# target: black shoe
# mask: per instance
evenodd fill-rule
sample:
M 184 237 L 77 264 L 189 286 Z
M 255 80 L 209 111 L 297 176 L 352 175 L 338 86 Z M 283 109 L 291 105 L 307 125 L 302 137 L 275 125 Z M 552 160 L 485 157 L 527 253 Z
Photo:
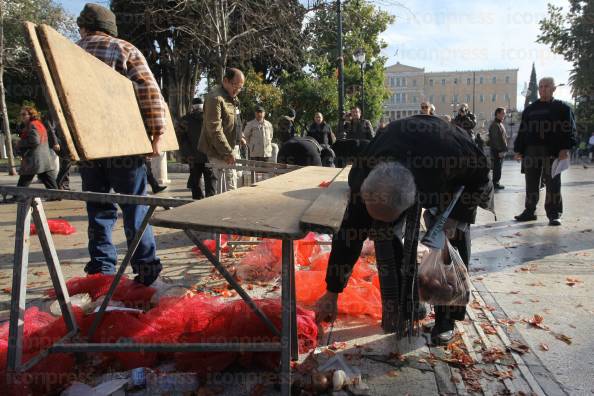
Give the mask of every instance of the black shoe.
M 453 340 L 455 333 L 454 329 L 455 325 L 455 321 L 451 319 L 447 319 L 443 320 L 437 321 L 435 325 L 431 331 L 431 340 L 432 344 L 437 345 L 446 345 Z
M 154 195 L 155 194 L 156 194 L 161 192 L 165 190 L 166 188 L 167 190 L 167 186 L 156 186 L 156 187 L 152 189 Z
M 561 226 L 562 224 L 559 218 L 553 218 L 549 219 L 549 226 Z
M 528 221 L 532 221 L 537 219 L 537 216 L 532 212 L 526 211 L 525 209 L 525 211 L 521 213 L 521 214 L 514 217 L 516 221 L 523 222 Z
M 498 184 L 494 184 L 494 189 L 499 190 L 505 189 L 505 186 Z

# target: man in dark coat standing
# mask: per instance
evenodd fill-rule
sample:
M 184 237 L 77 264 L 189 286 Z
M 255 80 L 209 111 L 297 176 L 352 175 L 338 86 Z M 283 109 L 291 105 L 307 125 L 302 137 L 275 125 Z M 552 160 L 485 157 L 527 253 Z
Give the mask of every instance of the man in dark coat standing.
M 505 127 L 503 123 L 506 115 L 504 108 L 497 108 L 494 115 L 495 117 L 489 128 L 489 145 L 490 147 L 493 175 L 492 181 L 495 189 L 504 189 L 504 186 L 500 185 L 499 182 L 501 178 L 502 166 L 505 155 L 507 151 L 507 136 Z
M 329 124 L 324 121 L 323 116 L 320 112 L 316 112 L 314 116 L 314 121 L 307 130 L 307 136 L 314 138 L 320 145 L 330 147 L 337 140 Z
M 368 140 L 372 140 L 374 136 L 373 126 L 369 120 L 362 118 L 361 111 L 359 107 L 352 107 L 350 114 L 350 122 L 345 123 L 345 138 L 348 139 Z
M 197 200 L 214 195 L 216 191 L 216 178 L 211 168 L 206 166 L 208 162 L 207 155 L 197 149 L 202 129 L 203 119 L 203 100 L 198 97 L 192 100 L 192 106 L 191 111 L 180 119 L 176 127 L 176 133 L 183 161 L 188 163 L 190 168 L 190 174 L 187 182 L 187 186 L 192 192 L 192 198 Z M 201 177 L 204 177 L 204 184 L 205 190 L 203 193 L 200 183 Z
M 470 226 L 475 220 L 477 206 L 488 207 L 492 198 L 492 190 L 487 159 L 463 131 L 436 117 L 417 115 L 393 122 L 386 127 L 386 131 L 369 144 L 349 173 L 350 199 L 340 231 L 334 235 L 326 278 L 327 292 L 318 302 L 316 309 L 318 322 L 335 320 L 338 295 L 345 287 L 367 236 L 375 241 L 378 263 L 383 304 L 385 296 L 384 290 L 393 286 L 382 283 L 382 270 L 403 274 L 399 270 L 406 259 L 416 262 L 416 242 L 412 242 L 411 252 L 405 252 L 402 241 L 404 224 L 406 220 L 405 243 L 409 237 L 408 231 L 416 227 L 418 233 L 418 217 L 413 224 L 408 224 L 410 209 L 414 211 L 422 207 L 441 214 L 449 204 L 455 192 L 464 187 L 463 193 L 451 212 L 446 227 L 446 234 L 453 246 L 457 248 L 465 264 L 470 262 Z M 436 323 L 432 331 L 432 338 L 435 343 L 447 343 L 452 339 L 455 320 L 464 320 L 465 307 L 436 306 Z M 400 306 L 405 303 L 407 312 L 412 312 L 419 297 L 408 291 L 407 302 L 399 301 Z M 390 316 L 390 309 L 384 305 L 382 325 L 386 331 L 394 331 L 392 325 L 386 322 L 386 316 Z M 384 256 L 386 241 L 392 250 L 390 257 Z M 408 286 L 403 290 L 413 290 Z
M 570 151 L 576 144 L 576 126 L 573 112 L 569 106 L 553 97 L 556 86 L 553 78 L 547 77 L 541 79 L 539 83 L 539 99 L 530 105 L 524 110 L 519 131 L 514 144 L 517 159 L 522 159 L 522 171 L 525 175 L 526 187 L 525 210 L 519 215 L 514 217 L 519 222 L 536 220 L 536 207 L 539 200 L 539 194 L 541 178 L 545 181 L 546 189 L 545 210 L 551 226 L 559 226 L 563 208 L 561 193 L 561 174 L 551 177 L 552 166 L 555 160 L 569 160 Z

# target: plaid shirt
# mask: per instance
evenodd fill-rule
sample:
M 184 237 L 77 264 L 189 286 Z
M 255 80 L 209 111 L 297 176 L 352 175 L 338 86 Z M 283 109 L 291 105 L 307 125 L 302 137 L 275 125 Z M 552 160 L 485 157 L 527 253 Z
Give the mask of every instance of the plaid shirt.
M 100 32 L 96 32 L 81 39 L 77 44 L 82 48 L 102 61 L 132 81 L 144 121 L 150 135 L 160 135 L 164 133 L 165 125 L 166 104 L 161 94 L 160 89 L 142 53 L 133 45 L 125 41 Z

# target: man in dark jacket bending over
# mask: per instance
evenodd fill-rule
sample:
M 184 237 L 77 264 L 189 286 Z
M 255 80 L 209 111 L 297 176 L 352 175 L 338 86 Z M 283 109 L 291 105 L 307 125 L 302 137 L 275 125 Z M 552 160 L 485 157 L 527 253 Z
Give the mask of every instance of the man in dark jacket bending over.
M 470 240 L 469 225 L 474 223 L 477 205 L 487 208 L 492 198 L 493 189 L 489 177 L 489 167 L 486 158 L 465 132 L 436 117 L 418 115 L 394 122 L 387 126 L 386 132 L 372 141 L 363 153 L 360 161 L 354 164 L 349 176 L 351 196 L 340 231 L 333 238 L 332 248 L 326 277 L 327 293 L 319 299 L 316 309 L 317 322 L 335 320 L 337 296 L 345 288 L 355 263 L 360 255 L 364 240 L 369 236 L 375 241 L 378 262 L 386 262 L 379 248 L 378 240 L 385 239 L 383 231 L 387 230 L 393 249 L 393 262 L 396 267 L 401 266 L 403 255 L 402 233 L 406 210 L 418 204 L 438 215 L 446 208 L 455 192 L 464 185 L 464 192 L 455 206 L 446 225 L 446 234 L 453 246 L 458 249 L 464 262 L 468 265 L 470 257 Z M 452 339 L 455 320 L 463 320 L 466 307 L 435 306 L 436 322 L 432 332 L 432 340 L 436 343 L 447 343 Z M 418 301 L 418 296 L 411 296 L 413 300 Z

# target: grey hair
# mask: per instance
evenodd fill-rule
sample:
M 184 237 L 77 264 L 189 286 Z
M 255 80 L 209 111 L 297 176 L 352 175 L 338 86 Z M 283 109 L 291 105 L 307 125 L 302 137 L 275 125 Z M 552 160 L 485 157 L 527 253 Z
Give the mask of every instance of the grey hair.
M 539 84 L 543 82 L 548 82 L 553 86 L 555 86 L 555 81 L 554 77 L 544 77 L 539 80 Z
M 397 162 L 381 162 L 372 170 L 364 181 L 361 187 L 361 193 L 366 200 L 370 198 L 376 200 L 381 200 L 381 203 L 401 213 L 413 205 L 415 201 L 416 191 L 416 185 L 411 171 L 401 164 Z

